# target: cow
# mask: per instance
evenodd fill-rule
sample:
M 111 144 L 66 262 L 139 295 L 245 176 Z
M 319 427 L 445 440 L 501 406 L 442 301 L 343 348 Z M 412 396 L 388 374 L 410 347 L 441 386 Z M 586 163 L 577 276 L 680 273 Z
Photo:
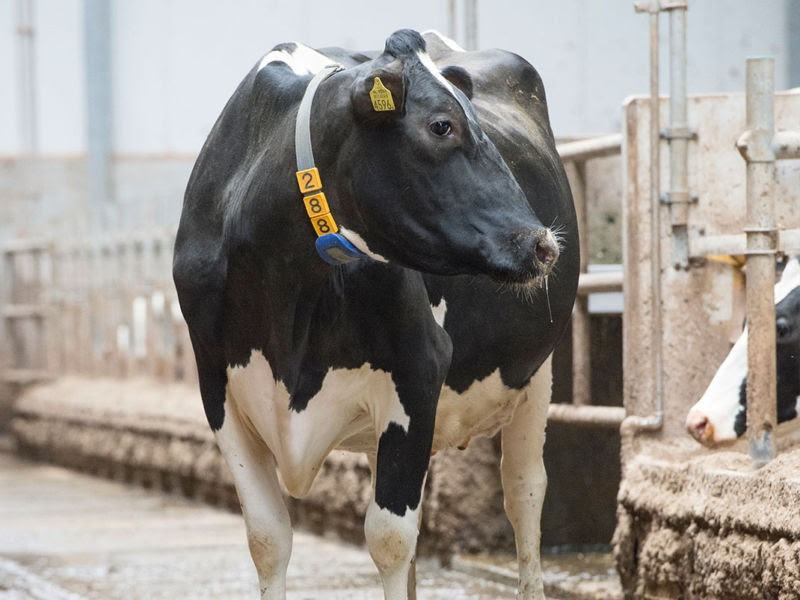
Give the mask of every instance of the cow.
M 732 444 L 746 432 L 747 334 L 745 329 L 717 371 L 701 398 L 689 411 L 686 422 L 687 431 L 695 440 L 708 447 L 714 447 Z M 779 281 L 775 286 L 777 399 L 777 416 L 778 424 L 797 418 L 800 409 L 800 255 L 787 261 Z
M 540 514 L 546 483 L 542 452 L 551 381 L 550 356 L 568 321 L 576 293 L 579 270 L 577 227 L 570 189 L 554 143 L 542 80 L 530 63 L 506 51 L 464 52 L 440 34 L 401 30 L 390 35 L 382 52 L 352 52 L 336 48 L 315 50 L 298 43 L 280 44 L 263 57 L 244 78 L 223 110 L 198 157 L 188 183 L 174 251 L 173 276 L 195 354 L 203 407 L 238 491 L 263 600 L 283 599 L 293 532 L 277 475 L 291 496 L 303 498 L 332 448 L 366 453 L 372 472 L 372 495 L 364 525 L 366 544 L 379 572 L 387 600 L 413 598 L 413 570 L 422 490 L 431 454 L 502 430 L 502 476 L 506 512 L 514 528 L 520 569 L 519 599 L 543 598 L 539 558 Z

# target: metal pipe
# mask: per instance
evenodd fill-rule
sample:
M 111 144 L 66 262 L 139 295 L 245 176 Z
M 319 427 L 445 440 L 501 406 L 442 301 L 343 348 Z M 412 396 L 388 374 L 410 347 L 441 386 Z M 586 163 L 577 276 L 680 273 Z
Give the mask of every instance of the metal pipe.
M 618 292 L 623 291 L 624 272 L 615 272 L 581 273 L 579 278 L 578 291 L 578 295 L 587 295 L 591 293 Z
M 659 85 L 659 12 L 661 8 L 659 0 L 652 0 L 648 3 L 635 4 L 637 11 L 647 10 L 650 16 L 650 145 L 651 259 L 650 263 L 651 281 L 652 338 L 651 357 L 651 376 L 653 384 L 652 391 L 655 402 L 655 413 L 645 417 L 631 415 L 625 418 L 620 429 L 622 437 L 630 437 L 637 431 L 659 431 L 663 425 L 663 397 L 662 350 L 663 330 L 661 308 L 660 187 L 660 110 Z
M 675 268 L 687 269 L 689 252 L 688 243 L 688 210 L 690 199 L 688 187 L 688 145 L 689 135 L 687 118 L 686 53 L 686 4 L 670 9 L 670 128 L 667 133 L 670 151 L 670 190 L 667 195 L 670 210 L 672 234 L 672 260 Z
M 571 161 L 578 162 L 608 156 L 617 155 L 621 154 L 622 134 L 610 134 L 577 141 L 568 142 L 557 144 L 557 150 L 563 162 Z
M 94 235 L 99 235 L 100 231 L 115 229 L 120 225 L 119 220 L 118 208 L 113 202 L 112 174 L 111 169 L 111 133 L 112 129 L 111 80 L 110 6 L 106 0 L 85 0 L 84 7 L 86 78 L 88 171 L 88 179 L 90 214 L 90 228 Z
M 747 248 L 746 234 L 728 234 L 709 236 L 692 236 L 691 241 L 692 256 L 699 257 L 714 255 L 745 255 Z M 778 249 L 785 252 L 797 250 L 800 246 L 800 229 L 786 229 L 780 231 Z
M 771 146 L 777 160 L 788 159 L 800 159 L 800 131 L 779 131 L 773 136 Z
M 467 50 L 478 50 L 478 35 L 477 31 L 478 23 L 477 15 L 478 9 L 477 4 L 477 0 L 465 0 L 464 5 L 464 19 L 465 37 L 464 35 L 465 46 Z
M 570 404 L 549 404 L 548 409 L 548 423 L 556 422 L 588 427 L 602 427 L 617 428 L 626 420 L 624 407 L 602 406 L 578 406 Z
M 17 0 L 17 28 L 19 55 L 18 71 L 19 77 L 19 86 L 20 116 L 18 121 L 20 130 L 20 152 L 32 155 L 38 153 L 38 127 L 36 93 L 36 68 L 34 34 L 34 0 Z
M 447 34 L 450 39 L 457 40 L 457 25 L 456 0 L 448 0 L 447 18 L 448 28 Z
M 571 326 L 572 336 L 572 402 L 577 405 L 591 404 L 591 355 L 590 322 L 587 297 L 579 295 L 576 299 L 572 314 Z M 580 272 L 581 276 L 585 276 L 588 266 L 588 221 L 587 208 L 585 162 L 576 160 L 571 166 L 573 176 L 573 195 L 578 225 L 579 237 Z
M 772 148 L 774 132 L 774 58 L 748 58 L 746 70 L 746 100 L 747 130 L 740 138 L 737 145 L 747 164 L 746 182 L 747 208 L 746 296 L 748 357 L 747 396 L 747 426 L 750 456 L 755 466 L 763 466 L 776 455 L 773 432 L 777 422 L 776 388 L 775 317 L 773 288 L 775 279 L 775 257 L 777 246 L 777 233 L 774 214 L 775 155 Z

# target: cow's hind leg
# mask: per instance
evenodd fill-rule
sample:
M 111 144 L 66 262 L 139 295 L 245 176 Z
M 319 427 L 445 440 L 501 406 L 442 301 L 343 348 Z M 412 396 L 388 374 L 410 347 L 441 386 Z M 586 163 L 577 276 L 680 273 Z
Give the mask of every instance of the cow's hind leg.
M 249 549 L 259 577 L 261 600 L 284 600 L 286 575 L 292 544 L 292 532 L 290 519 L 277 478 L 275 460 L 270 450 L 245 423 L 237 410 L 233 399 L 229 397 L 226 403 L 226 413 L 224 423 L 216 435 L 219 447 L 230 468 L 241 504 L 246 526 Z
M 534 376 L 525 392 L 527 396 L 518 407 L 511 422 L 502 430 L 502 456 L 501 471 L 506 513 L 514 529 L 519 569 L 519 586 L 517 598 L 521 600 L 539 600 L 544 598 L 540 558 L 540 522 L 547 481 L 542 455 L 547 417 L 547 410 L 551 395 L 552 381 L 552 356 L 547 359 Z

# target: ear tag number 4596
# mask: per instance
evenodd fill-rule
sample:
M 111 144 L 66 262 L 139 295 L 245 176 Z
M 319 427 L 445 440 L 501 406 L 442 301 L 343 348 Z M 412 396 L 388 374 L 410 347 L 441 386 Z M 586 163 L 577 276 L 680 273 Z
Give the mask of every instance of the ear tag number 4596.
M 394 111 L 395 107 L 391 91 L 387 88 L 384 85 L 379 77 L 375 77 L 373 86 L 369 94 L 373 107 L 376 112 L 389 111 Z

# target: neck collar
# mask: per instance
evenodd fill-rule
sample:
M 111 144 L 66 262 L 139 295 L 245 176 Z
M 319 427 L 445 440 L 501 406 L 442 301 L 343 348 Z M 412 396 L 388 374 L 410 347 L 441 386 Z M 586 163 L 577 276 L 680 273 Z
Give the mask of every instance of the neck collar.
M 317 236 L 315 246 L 318 253 L 325 262 L 335 265 L 348 263 L 369 257 L 358 249 L 340 233 L 322 189 L 322 181 L 314 161 L 310 130 L 310 121 L 312 102 L 317 89 L 322 82 L 343 68 L 337 65 L 329 65 L 317 73 L 307 87 L 298 110 L 295 131 L 295 144 L 297 168 L 296 177 L 308 217 Z

